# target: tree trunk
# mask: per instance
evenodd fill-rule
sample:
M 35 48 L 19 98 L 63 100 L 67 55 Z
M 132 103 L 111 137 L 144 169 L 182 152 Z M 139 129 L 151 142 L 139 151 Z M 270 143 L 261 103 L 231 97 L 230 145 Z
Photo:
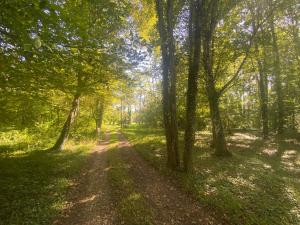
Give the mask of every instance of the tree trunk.
M 199 18 L 200 20 L 200 5 L 198 0 L 196 4 L 193 0 L 191 0 L 190 8 L 190 12 L 189 33 L 190 39 L 189 62 L 188 87 L 187 92 L 186 120 L 185 135 L 185 146 L 183 159 L 184 165 L 184 169 L 186 172 L 191 171 L 193 167 L 192 152 L 194 146 L 195 138 L 195 129 L 196 107 L 197 103 L 196 99 L 198 90 L 198 78 L 199 74 L 200 54 L 201 42 L 200 23 Z
M 271 30 L 272 40 L 273 58 L 274 56 L 273 63 L 273 70 L 275 86 L 276 96 L 277 114 L 276 118 L 277 124 L 277 133 L 279 134 L 283 134 L 284 124 L 283 101 L 282 85 L 281 76 L 280 59 L 277 41 L 277 37 L 275 31 L 274 25 L 274 21 L 273 17 L 270 24 Z
M 128 105 L 128 124 L 130 125 L 132 121 L 132 112 L 131 105 Z
M 268 88 L 267 77 L 266 77 L 264 69 L 263 64 L 259 58 L 259 53 L 258 46 L 259 45 L 255 44 L 255 48 L 257 56 L 257 61 L 259 76 L 258 82 L 259 90 L 260 110 L 262 125 L 262 131 L 263 137 L 265 140 L 268 136 L 269 129 L 268 126 Z
M 169 95 L 170 103 L 170 124 L 171 142 L 172 160 L 173 161 L 169 162 L 169 166 L 173 168 L 179 168 L 180 164 L 180 161 L 178 147 L 178 135 L 177 112 L 177 108 L 176 89 L 176 85 L 177 79 L 175 65 L 175 42 L 173 34 L 174 26 L 174 1 L 172 0 L 168 0 L 167 3 L 167 22 L 168 42 L 169 56 L 168 54 L 169 62 L 169 67 L 170 87 L 170 91 Z
M 209 103 L 211 120 L 212 124 L 213 144 L 213 145 L 215 149 L 215 155 L 218 156 L 222 157 L 227 156 L 231 156 L 231 154 L 228 150 L 224 132 L 223 124 L 221 118 L 219 108 L 219 97 L 217 93 L 213 84 L 208 84 L 207 87 L 208 99 Z
M 62 130 L 59 137 L 56 142 L 54 146 L 50 149 L 53 150 L 57 150 L 55 151 L 62 150 L 64 146 L 64 145 L 68 138 L 69 133 L 71 126 L 75 119 L 77 115 L 79 107 L 79 103 L 80 95 L 78 92 L 74 97 L 72 104 L 72 106 L 66 121 L 65 122 Z
M 99 138 L 100 136 L 102 124 L 103 119 L 104 105 L 102 101 L 101 100 L 98 102 L 97 109 L 97 113 L 96 117 L 97 115 L 96 122 L 96 137 Z
M 178 134 L 176 106 L 176 82 L 175 59 L 175 49 L 173 33 L 174 26 L 173 9 L 173 0 L 167 0 L 167 8 L 165 11 L 162 0 L 156 0 L 156 8 L 158 19 L 158 29 L 160 37 L 161 44 L 162 62 L 162 72 L 163 77 L 162 82 L 162 90 L 163 112 L 163 116 L 165 132 L 166 139 L 167 153 L 167 166 L 173 169 L 179 169 L 180 165 L 178 147 Z
M 120 125 L 122 129 L 123 127 L 123 99 L 121 96 L 121 106 L 120 119 Z
M 209 103 L 213 138 L 212 145 L 215 149 L 215 155 L 220 157 L 227 156 L 231 155 L 227 148 L 224 131 L 219 109 L 219 99 L 221 92 L 217 92 L 215 85 L 215 75 L 213 71 L 213 62 L 214 64 L 213 55 L 213 35 L 214 29 L 216 25 L 214 14 L 216 5 L 219 2 L 215 1 L 210 6 L 208 11 L 212 13 L 212 15 L 206 15 L 202 17 L 205 21 L 203 27 L 204 31 L 203 32 L 203 59 L 204 65 L 205 79 L 206 91 Z M 210 17 L 209 19 L 206 17 Z

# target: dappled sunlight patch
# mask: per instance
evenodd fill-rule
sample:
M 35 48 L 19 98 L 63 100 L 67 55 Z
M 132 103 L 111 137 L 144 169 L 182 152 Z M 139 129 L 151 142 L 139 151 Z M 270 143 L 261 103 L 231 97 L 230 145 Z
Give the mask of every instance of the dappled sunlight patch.
M 153 155 L 158 158 L 162 157 L 163 156 L 162 153 L 162 148 L 155 146 L 157 145 L 151 144 L 151 150 L 153 151 Z
M 281 157 L 283 160 L 286 160 L 295 158 L 297 156 L 297 152 L 294 150 L 286 150 Z
M 139 193 L 132 193 L 128 196 L 128 200 L 138 200 L 142 198 L 141 194 Z
M 278 149 L 272 148 L 267 148 L 262 150 L 262 154 L 269 156 L 274 156 L 278 153 Z
M 233 146 L 238 148 L 242 148 L 243 149 L 244 148 L 249 149 L 250 147 L 250 145 L 249 144 L 239 143 L 233 143 L 235 144 L 231 143 L 228 143 L 228 146 Z
M 300 164 L 299 160 L 300 156 L 296 150 L 285 150 L 281 157 L 281 163 L 284 169 L 290 172 L 296 173 L 300 173 Z
M 236 132 L 238 133 L 233 133 L 235 134 L 231 136 L 230 139 L 233 140 L 244 140 L 242 141 L 247 140 L 254 141 L 259 139 L 260 138 L 252 134 L 248 133 L 242 133 Z
M 162 155 L 157 153 L 156 152 L 155 157 L 161 158 L 159 157 L 162 157 Z
M 268 164 L 264 163 L 263 164 L 263 168 L 266 169 L 272 169 L 272 166 Z M 274 171 L 273 169 L 272 171 Z
M 300 205 L 298 204 L 299 198 L 299 197 L 294 188 L 288 186 L 286 187 L 285 188 L 286 192 L 285 194 L 289 200 L 293 205 L 291 208 L 290 213 L 291 216 L 296 216 L 298 221 L 300 220 Z
M 253 183 L 248 179 L 244 179 L 244 178 L 240 176 L 234 177 L 230 176 L 226 178 L 228 179 L 227 180 L 232 184 L 241 188 L 247 188 L 254 191 L 257 188 L 255 184 Z
M 113 167 L 109 166 L 105 168 L 104 167 L 104 171 L 108 172 L 106 171 L 108 171 Z
M 28 153 L 27 151 L 21 150 L 15 150 L 15 151 L 7 153 L 3 153 L 4 156 L 9 157 L 23 157 L 27 155 Z
M 294 173 L 300 174 L 300 169 L 299 167 L 295 167 L 297 166 L 292 162 L 288 161 L 282 161 L 283 169 L 284 169 L 289 172 Z
M 51 205 L 51 209 L 55 211 L 63 211 L 61 210 L 65 209 L 66 205 L 66 202 L 65 202 L 60 201 L 56 202 Z
M 295 163 L 296 166 L 300 166 L 300 155 L 299 155 L 296 160 Z
M 289 199 L 291 201 L 295 203 L 296 205 L 297 203 L 297 194 L 295 190 L 293 190 L 295 189 L 289 186 L 287 186 L 286 188 L 285 186 L 286 195 Z
M 204 187 L 204 193 L 202 193 L 206 196 L 210 196 L 218 194 L 217 193 L 217 188 L 214 186 L 208 185 L 210 184 L 205 184 Z
M 300 145 L 300 141 L 299 141 L 296 139 L 291 138 L 289 139 L 285 139 L 284 142 L 288 144 L 299 145 Z
M 84 198 L 80 200 L 79 199 L 79 203 L 83 204 L 81 203 L 87 203 L 93 201 L 94 201 L 97 196 L 97 195 L 94 194 L 94 195 L 89 196 Z

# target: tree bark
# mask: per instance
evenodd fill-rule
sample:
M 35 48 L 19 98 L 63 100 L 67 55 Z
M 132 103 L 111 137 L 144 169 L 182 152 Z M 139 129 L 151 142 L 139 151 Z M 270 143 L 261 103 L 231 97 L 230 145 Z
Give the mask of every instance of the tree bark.
M 210 83 L 209 82 L 206 86 L 207 91 L 210 110 L 210 113 L 212 125 L 213 142 L 213 146 L 215 149 L 215 155 L 221 157 L 227 156 L 231 156 L 231 154 L 228 150 L 226 141 L 224 131 L 222 120 L 220 115 L 219 104 L 219 96 L 216 90 L 215 89 L 214 84 Z
M 167 2 L 166 11 L 164 8 L 164 3 L 160 0 L 156 0 L 156 9 L 158 17 L 158 29 L 160 37 L 161 44 L 162 62 L 162 72 L 163 77 L 162 84 L 163 115 L 167 149 L 167 166 L 173 169 L 179 169 L 180 165 L 178 147 L 178 134 L 176 106 L 176 82 L 175 59 L 175 46 L 173 34 L 174 25 L 173 4 L 173 0 L 168 0 Z
M 189 33 L 190 38 L 189 61 L 188 88 L 187 91 L 186 116 L 185 139 L 185 146 L 183 159 L 184 165 L 184 170 L 187 172 L 191 171 L 193 167 L 192 152 L 194 146 L 195 138 L 195 129 L 196 107 L 197 103 L 196 99 L 198 90 L 198 81 L 200 60 L 201 44 L 200 17 L 200 1 L 196 0 L 197 2 L 196 4 L 194 0 L 191 0 L 190 5 L 190 10 Z
M 97 105 L 97 113 L 96 117 L 97 115 L 96 122 L 96 137 L 99 138 L 100 136 L 102 124 L 103 118 L 104 106 L 103 101 L 99 100 L 99 101 Z
M 73 98 L 71 109 L 62 129 L 60 135 L 57 140 L 55 144 L 51 149 L 52 150 L 58 151 L 63 149 L 64 145 L 68 138 L 71 126 L 73 123 L 78 113 L 79 105 L 80 95 L 78 92 L 76 95 L 75 93 L 74 100 Z
M 259 75 L 258 83 L 259 89 L 260 110 L 262 125 L 262 131 L 263 137 L 265 140 L 268 136 L 269 129 L 268 126 L 268 83 L 267 78 L 265 73 L 263 64 L 261 60 L 259 58 L 259 51 L 257 43 L 255 45 L 255 49 L 257 56 L 257 63 Z
M 274 23 L 274 18 L 272 17 L 270 24 L 272 38 L 272 42 L 273 56 L 274 57 L 273 62 L 273 70 L 275 86 L 276 96 L 277 116 L 276 115 L 277 132 L 278 134 L 282 134 L 284 130 L 284 122 L 283 103 L 282 82 L 281 77 L 280 58 L 279 53 L 277 40 L 277 36 L 275 32 Z
M 123 97 L 121 97 L 121 105 L 120 118 L 120 125 L 122 129 L 123 127 L 123 119 L 124 121 L 123 116 Z
M 219 101 L 220 95 L 224 91 L 217 91 L 215 85 L 215 75 L 213 71 L 213 65 L 214 61 L 213 54 L 213 34 L 217 23 L 215 14 L 218 1 L 214 0 L 209 4 L 204 16 L 201 18 L 204 20 L 203 31 L 203 42 L 202 40 L 203 48 L 203 56 L 205 79 L 206 91 L 209 103 L 212 128 L 213 140 L 212 145 L 215 149 L 215 155 L 221 157 L 225 156 L 229 156 L 232 154 L 228 151 L 227 147 L 224 131 L 219 108 Z M 224 88 L 225 91 L 225 85 Z
M 130 125 L 132 121 L 132 112 L 131 105 L 128 105 L 128 124 Z
M 180 161 L 178 147 L 178 135 L 177 112 L 177 106 L 176 89 L 176 85 L 177 79 L 175 65 L 175 43 L 173 34 L 175 18 L 174 17 L 174 1 L 172 0 L 168 0 L 167 3 L 167 24 L 168 42 L 169 56 L 168 54 L 169 60 L 169 67 L 170 87 L 170 91 L 169 95 L 170 103 L 170 124 L 171 142 L 172 160 L 169 165 L 170 167 L 175 168 L 179 168 L 180 164 Z

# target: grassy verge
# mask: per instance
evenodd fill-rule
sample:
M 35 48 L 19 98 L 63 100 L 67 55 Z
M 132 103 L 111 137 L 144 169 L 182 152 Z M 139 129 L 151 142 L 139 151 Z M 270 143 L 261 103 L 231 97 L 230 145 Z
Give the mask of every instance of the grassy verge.
M 119 149 L 115 145 L 109 150 L 108 158 L 109 166 L 108 177 L 110 185 L 111 185 L 112 195 L 114 199 L 118 213 L 120 216 L 120 223 L 128 225 L 149 225 L 153 224 L 153 214 L 142 195 L 136 190 L 133 181 L 128 173 L 128 168 L 125 162 L 121 159 Z M 112 144 L 117 142 L 116 134 L 111 134 L 111 140 Z
M 272 140 L 265 143 L 258 139 L 246 134 L 240 134 L 241 139 L 231 139 L 234 141 L 229 141 L 230 145 L 230 149 L 233 153 L 235 157 L 224 159 L 219 159 L 211 156 L 211 149 L 208 148 L 207 141 L 200 137 L 194 155 L 195 172 L 191 175 L 187 175 L 180 173 L 172 173 L 178 180 L 181 185 L 196 196 L 201 203 L 211 208 L 220 214 L 225 216 L 231 224 L 235 224 L 252 225 L 256 224 L 263 225 L 290 225 L 300 224 L 300 181 L 299 177 L 300 165 L 300 145 L 292 142 Z M 165 152 L 163 131 L 160 129 L 152 129 L 133 126 L 123 130 L 126 136 L 131 142 L 139 153 L 156 168 L 165 173 L 171 174 L 165 167 Z M 182 136 L 180 142 L 182 151 Z M 273 155 L 269 153 L 277 152 Z
M 94 145 L 92 142 L 74 146 L 69 142 L 65 151 L 54 153 L 49 153 L 43 150 L 31 150 L 27 148 L 25 150 L 12 148 L 10 151 L 3 151 L 0 155 L 0 225 L 27 225 L 25 224 L 36 225 L 51 224 L 52 220 L 60 213 L 64 206 L 65 202 L 66 192 L 71 183 L 73 176 L 77 174 L 84 162 L 89 151 Z

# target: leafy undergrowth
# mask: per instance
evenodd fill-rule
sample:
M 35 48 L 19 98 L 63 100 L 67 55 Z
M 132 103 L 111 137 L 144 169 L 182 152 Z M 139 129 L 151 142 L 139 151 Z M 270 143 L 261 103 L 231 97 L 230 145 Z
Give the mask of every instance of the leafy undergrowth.
M 83 164 L 90 149 L 94 146 L 93 142 L 81 144 L 74 146 L 70 141 L 63 152 L 51 153 L 44 150 L 32 150 L 29 148 L 22 149 L 18 144 L 4 151 L 0 155 L 0 225 L 37 225 L 50 224 L 54 217 L 58 215 L 64 207 L 66 190 L 70 187 L 73 176 L 77 174 Z
M 280 139 L 272 138 L 264 142 L 253 133 L 236 133 L 228 139 L 229 145 L 229 149 L 234 153 L 232 158 L 221 159 L 211 156 L 212 151 L 208 145 L 210 137 L 209 133 L 202 133 L 197 136 L 198 143 L 194 154 L 194 160 L 195 169 L 194 173 L 190 175 L 186 175 L 182 173 L 172 173 L 178 180 L 181 185 L 196 196 L 201 203 L 215 210 L 221 215 L 225 215 L 230 224 L 258 225 L 291 225 L 300 224 L 300 142 L 293 138 L 285 139 Z M 143 128 L 135 126 L 123 129 L 124 133 L 141 155 L 154 166 L 164 173 L 170 173 L 165 166 L 165 152 L 163 131 L 160 129 Z M 182 136 L 180 142 L 182 150 Z
M 153 224 L 153 214 L 151 210 L 145 201 L 144 197 L 135 189 L 133 180 L 128 173 L 128 167 L 125 162 L 121 159 L 119 149 L 116 147 L 112 147 L 108 153 L 108 161 L 109 167 L 108 176 L 109 182 L 111 186 L 112 196 L 115 202 L 117 211 L 120 216 L 119 220 L 121 224 L 132 225 L 149 225 Z M 116 142 L 116 134 L 111 135 L 111 141 L 112 143 Z

